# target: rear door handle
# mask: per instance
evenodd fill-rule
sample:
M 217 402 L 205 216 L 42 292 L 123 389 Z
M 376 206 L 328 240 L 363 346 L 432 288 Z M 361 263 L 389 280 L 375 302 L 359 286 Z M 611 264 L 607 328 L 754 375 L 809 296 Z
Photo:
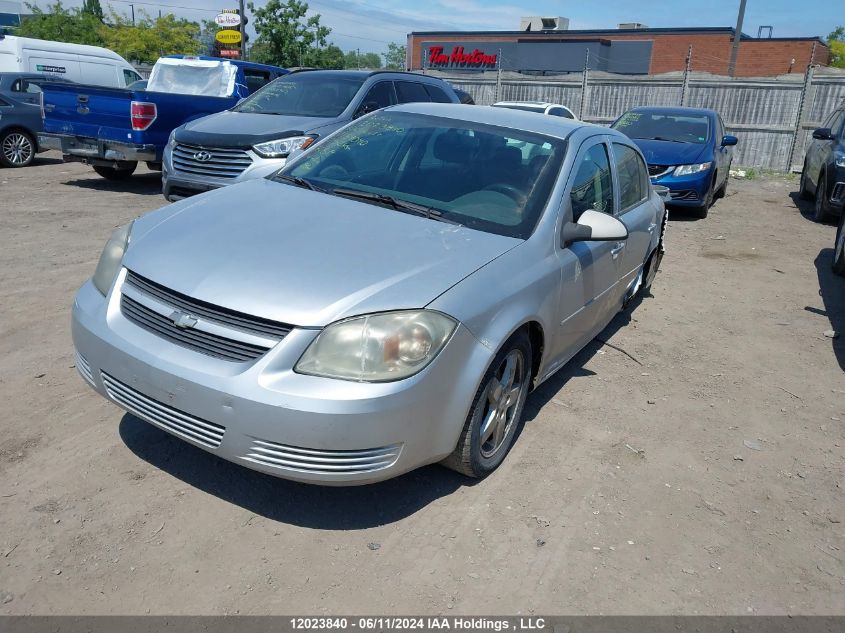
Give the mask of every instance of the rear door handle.
M 618 242 L 616 246 L 610 251 L 613 258 L 616 258 L 620 252 L 624 249 L 625 245 L 625 242 Z

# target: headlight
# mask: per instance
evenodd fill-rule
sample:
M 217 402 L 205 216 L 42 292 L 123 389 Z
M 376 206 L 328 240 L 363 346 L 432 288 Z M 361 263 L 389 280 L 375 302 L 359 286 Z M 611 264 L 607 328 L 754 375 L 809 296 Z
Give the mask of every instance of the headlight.
M 835 157 L 835 163 L 837 167 L 844 167 L 845 169 L 845 154 L 841 155 L 839 155 Z
M 310 136 L 297 136 L 257 144 L 252 147 L 259 155 L 265 158 L 282 158 L 287 156 L 296 150 L 303 150 L 312 144 L 315 139 Z
M 325 328 L 307 349 L 295 366 L 297 372 L 319 376 L 364 382 L 382 382 L 399 380 L 417 374 L 434 359 L 449 339 L 457 324 L 455 320 L 438 312 L 421 310 L 383 313 L 353 318 L 333 324 Z
M 106 244 L 101 255 L 92 279 L 95 286 L 105 297 L 119 269 L 130 238 L 133 221 L 114 230 Z
M 176 130 L 174 129 L 170 134 L 168 139 L 167 146 L 168 147 L 173 148 L 175 145 L 175 134 Z
M 711 167 L 712 163 L 707 161 L 706 163 L 686 165 L 681 165 L 675 168 L 674 173 L 675 176 L 680 176 L 696 174 L 707 170 Z

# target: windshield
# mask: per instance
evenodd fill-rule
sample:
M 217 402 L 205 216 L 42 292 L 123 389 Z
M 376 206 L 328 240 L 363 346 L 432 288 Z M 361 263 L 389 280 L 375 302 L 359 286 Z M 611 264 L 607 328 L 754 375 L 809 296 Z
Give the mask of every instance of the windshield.
M 302 72 L 284 76 L 268 84 L 246 99 L 235 108 L 236 112 L 317 117 L 337 117 L 344 111 L 363 84 L 364 79 L 355 77 L 331 77 L 319 72 Z
M 640 112 L 627 112 L 617 121 L 611 127 L 622 132 L 632 139 L 659 140 L 699 144 L 703 144 L 708 140 L 710 133 L 709 117 L 703 115 L 671 114 Z
M 542 135 L 452 119 L 402 112 L 381 111 L 355 122 L 313 148 L 299 160 L 284 168 L 277 177 L 298 178 L 330 193 L 338 189 L 348 197 L 350 189 L 430 208 L 438 218 L 488 232 L 525 239 L 532 233 L 556 180 L 565 151 L 565 141 Z

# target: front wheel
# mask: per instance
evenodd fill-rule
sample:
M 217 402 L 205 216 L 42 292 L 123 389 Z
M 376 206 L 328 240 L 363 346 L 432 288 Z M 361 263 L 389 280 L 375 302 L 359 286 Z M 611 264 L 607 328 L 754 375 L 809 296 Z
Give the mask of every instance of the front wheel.
M 832 266 L 833 272 L 841 276 L 845 276 L 845 210 L 844 208 L 839 221 L 838 228 L 834 245 L 834 256 Z
M 814 221 L 821 223 L 825 222 L 828 216 L 827 189 L 827 178 L 825 173 L 821 173 L 819 177 L 815 194 Z
M 0 137 L 0 164 L 6 167 L 16 168 L 28 166 L 32 161 L 36 152 L 34 139 L 28 134 L 20 130 L 12 130 L 4 133 Z
M 99 175 L 109 180 L 124 180 L 132 176 L 137 167 L 137 162 L 131 162 L 119 168 L 97 165 L 93 166 L 94 171 Z
M 452 454 L 443 461 L 443 465 L 470 477 L 477 478 L 486 476 L 499 466 L 510 449 L 519 426 L 531 379 L 532 355 L 531 344 L 525 331 L 521 330 L 512 337 L 498 353 L 488 369 L 475 396 L 471 409 L 456 447 Z

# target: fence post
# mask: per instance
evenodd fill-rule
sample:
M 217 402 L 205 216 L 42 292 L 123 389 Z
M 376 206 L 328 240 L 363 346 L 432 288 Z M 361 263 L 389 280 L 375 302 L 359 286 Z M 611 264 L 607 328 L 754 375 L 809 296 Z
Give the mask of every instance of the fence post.
M 787 163 L 785 167 L 785 172 L 789 173 L 794 165 L 799 163 L 803 165 L 803 161 L 799 159 L 796 164 L 796 154 L 798 150 L 798 142 L 799 136 L 803 136 L 803 127 L 806 120 L 809 99 L 808 94 L 812 85 L 812 81 L 814 74 L 815 67 L 812 63 L 807 66 L 799 100 L 798 110 L 796 118 L 790 150 L 787 157 Z M 800 150 L 803 152 L 803 145 Z
M 496 82 L 494 103 L 500 101 L 501 83 L 501 49 L 498 49 L 497 60 L 497 67 Z
M 692 54 L 693 49 L 691 44 L 688 49 L 688 54 L 686 59 L 686 63 L 683 78 L 680 106 L 686 106 L 688 101 L 689 82 Z
M 590 51 L 588 47 L 585 57 L 585 63 L 582 78 L 582 88 L 579 112 L 579 119 L 583 121 L 584 120 L 584 116 L 588 109 L 589 101 L 588 90 L 589 86 L 588 81 Z

